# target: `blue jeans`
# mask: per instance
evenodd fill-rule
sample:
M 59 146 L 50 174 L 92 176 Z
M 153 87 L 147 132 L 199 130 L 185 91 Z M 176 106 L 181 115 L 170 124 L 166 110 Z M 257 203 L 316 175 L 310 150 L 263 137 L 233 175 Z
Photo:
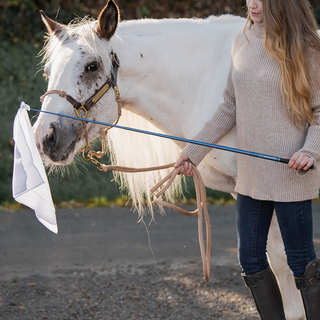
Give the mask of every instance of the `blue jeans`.
M 295 277 L 300 277 L 303 275 L 306 265 L 311 261 L 316 258 L 313 242 L 312 201 L 310 200 L 299 202 L 280 202 L 256 200 L 244 195 L 237 194 L 236 216 L 239 262 L 245 274 L 252 274 L 264 270 L 269 266 L 266 254 L 267 238 L 274 209 L 275 209 L 286 253 L 288 264 Z

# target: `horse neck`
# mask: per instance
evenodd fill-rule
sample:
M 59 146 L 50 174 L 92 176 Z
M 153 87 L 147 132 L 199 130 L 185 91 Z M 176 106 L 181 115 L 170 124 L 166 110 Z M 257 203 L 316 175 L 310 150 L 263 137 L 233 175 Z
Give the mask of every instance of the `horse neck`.
M 124 107 L 150 121 L 163 132 L 185 136 L 185 131 L 190 126 L 190 122 L 199 122 L 195 130 L 200 129 L 203 124 L 211 115 L 207 105 L 198 100 L 201 90 L 206 90 L 204 84 L 212 82 L 212 86 L 218 87 L 217 93 L 221 94 L 226 81 L 227 69 L 220 78 L 215 75 L 221 67 L 221 63 L 226 65 L 228 70 L 230 63 L 230 50 L 233 37 L 243 25 L 243 20 L 237 21 L 231 28 L 228 22 L 219 23 L 207 20 L 175 19 L 165 19 L 161 20 L 140 20 L 121 23 L 115 37 L 111 39 L 111 45 L 118 54 L 121 65 L 119 72 L 119 87 L 124 103 Z M 207 93 L 203 93 L 205 100 Z M 181 122 L 181 126 L 176 124 Z

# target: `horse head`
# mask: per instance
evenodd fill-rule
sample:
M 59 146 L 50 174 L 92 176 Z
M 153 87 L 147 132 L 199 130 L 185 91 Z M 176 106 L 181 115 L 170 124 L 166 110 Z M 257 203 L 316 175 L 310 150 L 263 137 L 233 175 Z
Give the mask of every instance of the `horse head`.
M 109 123 L 114 122 L 118 115 L 118 104 L 115 98 L 114 90 L 109 90 L 97 98 L 97 92 L 109 85 L 111 88 L 116 80 L 115 63 L 118 64 L 109 41 L 116 31 L 120 19 L 119 10 L 113 0 L 109 0 L 107 4 L 99 15 L 98 20 L 85 20 L 67 25 L 60 24 L 52 20 L 41 11 L 42 19 L 48 30 L 48 38 L 43 49 L 44 73 L 48 80 L 48 91 L 42 98 L 42 110 L 72 116 L 76 116 Z M 86 142 L 86 134 L 90 142 L 97 138 L 105 127 L 94 124 L 86 124 L 82 121 L 49 114 L 41 113 L 33 127 L 38 149 L 44 162 L 58 165 L 71 163 L 75 154 Z M 86 105 L 90 106 L 85 110 Z

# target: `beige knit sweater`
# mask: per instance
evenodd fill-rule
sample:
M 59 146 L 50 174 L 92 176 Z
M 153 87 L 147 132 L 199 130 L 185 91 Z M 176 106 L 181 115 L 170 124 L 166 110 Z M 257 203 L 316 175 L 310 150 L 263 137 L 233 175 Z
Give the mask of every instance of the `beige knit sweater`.
M 237 123 L 237 147 L 246 150 L 281 157 L 290 157 L 297 151 L 303 152 L 317 161 L 320 157 L 320 125 L 297 129 L 283 107 L 283 99 L 281 91 L 281 67 L 266 51 L 263 44 L 263 24 L 256 24 L 246 31 L 247 41 L 242 30 L 237 34 L 234 40 L 231 54 L 232 62 L 224 95 L 224 101 L 216 112 L 194 139 L 209 143 L 217 143 Z M 298 201 L 317 198 L 319 190 L 317 168 L 306 172 L 295 172 L 284 164 L 243 155 L 238 155 L 238 176 L 235 191 L 256 199 L 285 202 Z M 311 78 L 310 82 L 312 95 L 310 106 L 319 124 L 320 124 L 320 88 L 316 86 L 312 80 L 319 76 L 319 70 L 313 67 L 312 59 L 317 58 L 313 56 L 310 60 Z M 187 155 L 196 166 L 211 149 L 206 147 L 190 144 L 181 152 Z

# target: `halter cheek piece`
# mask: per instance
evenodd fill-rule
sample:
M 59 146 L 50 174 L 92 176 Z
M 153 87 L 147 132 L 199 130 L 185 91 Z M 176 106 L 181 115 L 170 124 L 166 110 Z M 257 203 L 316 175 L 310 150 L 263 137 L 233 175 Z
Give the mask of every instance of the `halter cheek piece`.
M 43 102 L 45 97 L 50 94 L 57 94 L 61 97 L 64 98 L 73 106 L 78 118 L 85 119 L 90 111 L 102 97 L 106 93 L 108 92 L 110 88 L 113 88 L 116 96 L 115 98 L 118 104 L 118 115 L 114 125 L 117 124 L 121 116 L 121 108 L 122 104 L 117 84 L 117 75 L 120 64 L 119 60 L 116 54 L 112 50 L 111 54 L 112 60 L 112 65 L 110 73 L 105 83 L 99 88 L 98 92 L 91 96 L 86 102 L 82 103 L 78 101 L 64 91 L 62 90 L 50 90 L 40 97 L 41 104 Z M 102 151 L 98 152 L 94 152 L 90 150 L 87 130 L 86 123 L 84 125 L 86 133 L 86 147 L 83 151 L 83 158 L 87 161 L 92 161 L 99 169 L 100 164 L 93 156 L 100 158 L 106 153 L 106 148 L 105 137 L 108 130 L 112 127 L 109 127 L 102 132 Z M 88 158 L 84 157 L 86 152 L 88 152 Z

